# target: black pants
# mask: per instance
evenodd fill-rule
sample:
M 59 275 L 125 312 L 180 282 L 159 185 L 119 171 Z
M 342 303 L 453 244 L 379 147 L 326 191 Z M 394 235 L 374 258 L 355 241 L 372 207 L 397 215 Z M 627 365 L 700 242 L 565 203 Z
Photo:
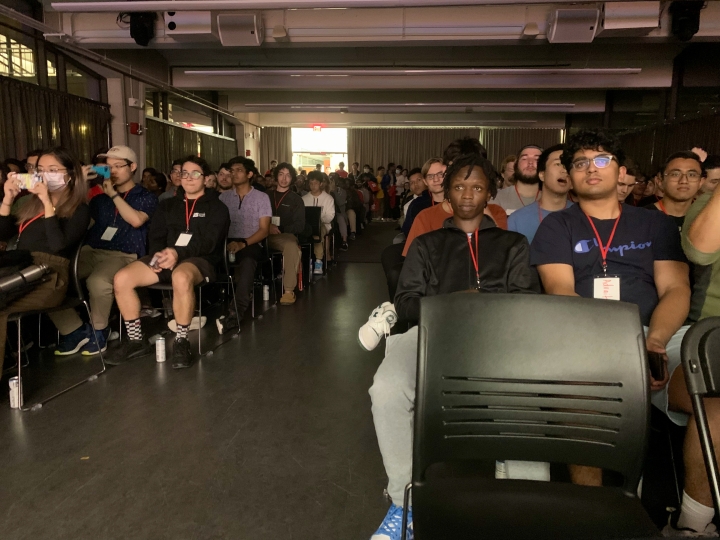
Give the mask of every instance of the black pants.
M 250 305 L 253 288 L 254 277 L 258 263 L 262 259 L 264 252 L 263 247 L 259 244 L 252 244 L 244 248 L 236 253 L 236 259 L 234 271 L 234 276 L 238 309 L 238 321 L 242 320 L 242 316 Z
M 381 256 L 381 260 L 386 277 L 390 301 L 394 303 L 394 298 L 399 280 L 400 273 L 404 262 L 404 258 L 402 254 L 405 244 L 405 243 L 394 244 L 384 249 Z

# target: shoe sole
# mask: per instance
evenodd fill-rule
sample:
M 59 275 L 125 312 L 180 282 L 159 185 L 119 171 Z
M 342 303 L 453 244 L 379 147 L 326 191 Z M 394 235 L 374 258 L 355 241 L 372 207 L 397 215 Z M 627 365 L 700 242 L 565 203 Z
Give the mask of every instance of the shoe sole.
M 103 360 L 105 364 L 113 366 L 117 366 L 122 365 L 128 362 L 129 360 L 138 358 L 149 355 L 152 352 L 149 350 L 144 350 L 142 351 L 138 351 L 121 360 L 107 359 Z
M 76 347 L 76 348 L 71 351 L 67 351 L 61 352 L 56 349 L 54 353 L 57 356 L 66 356 L 70 355 L 75 354 L 81 350 L 86 344 L 90 342 L 89 338 L 82 339 Z
M 84 356 L 94 356 L 100 354 L 100 352 L 106 352 L 107 348 L 107 345 L 106 345 L 98 351 L 83 351 L 80 353 Z

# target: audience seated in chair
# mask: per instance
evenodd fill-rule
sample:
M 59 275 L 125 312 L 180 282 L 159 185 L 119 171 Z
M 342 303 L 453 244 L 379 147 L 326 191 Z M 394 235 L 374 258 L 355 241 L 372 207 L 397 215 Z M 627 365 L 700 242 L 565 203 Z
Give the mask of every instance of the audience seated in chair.
M 79 258 L 78 279 L 86 279 L 93 322 L 92 326 L 82 321 L 74 309 L 58 312 L 55 316 L 63 319 L 67 328 L 74 327 L 74 331 L 63 338 L 55 352 L 56 355 L 69 355 L 82 350 L 83 355 L 95 355 L 106 350 L 110 332 L 109 319 L 114 300 L 113 280 L 116 273 L 130 263 L 147 254 L 146 242 L 148 231 L 148 222 L 158 204 L 158 198 L 133 180 L 137 167 L 137 159 L 133 150 L 126 146 L 116 146 L 100 156 L 106 158 L 112 176 L 101 183 L 104 194 L 94 197 L 90 203 L 91 217 L 94 223 L 88 232 Z M 92 340 L 92 327 L 96 328 L 95 335 Z
M 195 308 L 195 286 L 204 281 L 212 282 L 215 277 L 215 269 L 225 256 L 223 249 L 230 220 L 227 208 L 218 198 L 217 191 L 211 190 L 206 192 L 204 183 L 211 171 L 206 161 L 193 155 L 183 160 L 181 175 L 183 197 L 171 197 L 161 202 L 150 224 L 148 254 L 118 271 L 114 278 L 115 297 L 127 330 L 128 339 L 110 355 L 107 363 L 117 365 L 148 353 L 150 348 L 141 328 L 140 316 L 141 304 L 135 289 L 160 283 L 173 285 L 173 310 L 177 324 L 172 366 L 176 368 L 190 367 L 192 360 L 192 353 L 187 337 Z
M 617 182 L 625 173 L 623 152 L 617 139 L 600 131 L 586 130 L 573 135 L 567 142 L 562 158 L 579 202 L 566 210 L 548 215 L 538 229 L 532 244 L 531 263 L 537 267 L 546 293 L 623 301 L 637 304 L 646 333 L 645 345 L 649 352 L 661 355 L 664 361 L 662 374 L 650 375 L 653 404 L 678 425 L 688 424 L 684 451 L 686 478 L 681 511 L 672 515 L 664 533 L 673 536 L 683 533 L 682 529 L 691 529 L 696 533 L 714 532 L 714 525 L 709 525 L 714 513 L 696 429 L 691 419 L 692 411 L 680 362 L 680 345 L 689 326 L 685 325 L 690 305 L 688 266 L 680 244 L 680 236 L 673 220 L 660 212 L 652 212 L 617 202 Z M 602 470 L 575 466 L 570 471 L 574 482 L 587 485 L 601 485 Z M 720 435 L 720 409 L 715 403 L 708 409 L 714 429 Z
M 296 299 L 295 293 L 298 271 L 301 259 L 301 252 L 297 236 L 305 232 L 305 208 L 302 198 L 289 188 L 298 180 L 295 169 L 290 163 L 281 163 L 275 167 L 273 174 L 277 186 L 268 192 L 272 208 L 272 221 L 267 239 L 268 247 L 283 252 L 284 269 L 283 286 L 284 292 L 280 300 L 280 305 L 292 305 Z
M 411 246 L 402 270 L 395 298 L 395 306 L 399 318 L 417 325 L 422 297 L 466 291 L 475 292 L 538 293 L 539 289 L 536 273 L 529 267 L 529 245 L 522 235 L 500 229 L 484 214 L 485 206 L 496 191 L 496 185 L 488 180 L 493 173 L 492 165 L 479 154 L 457 157 L 444 176 L 444 191 L 454 211 L 441 228 L 418 237 Z M 411 479 L 413 418 L 417 354 L 417 327 L 413 326 L 408 332 L 388 338 L 385 357 L 376 374 L 370 391 L 373 417 L 379 444 L 389 482 L 387 489 L 393 503 L 385 519 L 373 538 L 380 540 L 399 539 L 404 489 Z
M 258 174 L 254 161 L 244 157 L 235 157 L 229 163 L 234 188 L 221 194 L 220 199 L 228 208 L 231 221 L 228 236 L 228 252 L 236 255 L 234 274 L 238 312 L 221 330 L 239 324 L 246 310 L 253 300 L 253 287 L 255 271 L 258 263 L 266 255 L 261 242 L 266 239 L 270 231 L 272 208 L 267 194 L 254 188 L 253 180 Z
M 332 230 L 332 222 L 335 217 L 335 203 L 332 197 L 323 190 L 323 183 L 324 179 L 322 173 L 318 171 L 313 171 L 308 174 L 310 192 L 302 197 L 305 206 L 317 207 L 321 207 L 321 219 L 320 236 L 319 241 L 314 242 L 314 252 L 316 260 L 313 273 L 320 276 L 323 272 L 323 258 L 325 254 L 325 241 L 326 235 Z
M 0 210 L 0 241 L 8 241 L 17 234 L 16 249 L 31 252 L 34 264 L 46 264 L 52 271 L 50 278 L 0 312 L 0 359 L 4 358 L 8 316 L 13 313 L 58 307 L 65 298 L 69 280 L 69 261 L 85 235 L 90 221 L 90 211 L 86 202 L 87 188 L 84 172 L 79 162 L 62 147 L 44 151 L 37 161 L 37 172 L 43 180 L 31 187 L 20 181 L 15 173 L 10 173 L 4 185 L 4 196 Z M 57 312 L 49 315 L 64 341 L 75 341 L 74 333 L 82 333 L 82 346 L 91 340 L 84 326 L 80 328 Z M 31 194 L 15 214 L 11 214 L 11 209 L 19 194 L 26 190 Z

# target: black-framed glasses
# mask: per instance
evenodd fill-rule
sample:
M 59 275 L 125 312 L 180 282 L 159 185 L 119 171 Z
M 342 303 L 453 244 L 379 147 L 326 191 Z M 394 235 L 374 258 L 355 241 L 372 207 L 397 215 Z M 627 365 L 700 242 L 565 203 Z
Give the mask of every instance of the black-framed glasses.
M 610 155 L 599 155 L 592 158 L 582 158 L 577 160 L 572 163 L 572 168 L 578 171 L 585 171 L 589 168 L 591 161 L 597 168 L 602 169 L 607 168 L 613 160 L 617 161 L 615 157 Z
M 678 170 L 674 170 L 664 173 L 664 177 L 668 180 L 675 182 L 679 182 L 683 176 L 687 178 L 688 182 L 692 183 L 700 181 L 702 175 L 696 171 L 689 171 L 685 172 Z
M 436 179 L 441 180 L 443 179 L 445 175 L 445 171 L 441 172 L 432 174 L 427 174 L 426 176 L 426 180 L 430 181 L 434 181 Z

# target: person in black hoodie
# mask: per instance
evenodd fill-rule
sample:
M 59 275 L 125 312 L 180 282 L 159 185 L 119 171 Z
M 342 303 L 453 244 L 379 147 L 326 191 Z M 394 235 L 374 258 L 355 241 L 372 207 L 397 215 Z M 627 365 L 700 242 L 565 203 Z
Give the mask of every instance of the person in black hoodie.
M 219 199 L 216 190 L 206 190 L 204 183 L 211 171 L 206 161 L 191 155 L 183 162 L 181 176 L 184 195 L 170 198 L 161 202 L 152 219 L 149 232 L 149 255 L 130 264 L 117 273 L 114 280 L 115 298 L 124 320 L 129 338 L 108 358 L 107 363 L 116 365 L 148 353 L 151 347 L 143 337 L 140 321 L 141 304 L 135 289 L 161 283 L 173 283 L 173 309 L 177 325 L 172 368 L 188 368 L 192 361 L 192 354 L 187 336 L 195 307 L 194 287 L 203 281 L 212 282 L 215 278 L 215 268 L 224 260 L 224 242 L 230 222 L 228 209 Z
M 488 293 L 536 293 L 540 291 L 537 275 L 530 267 L 529 245 L 523 235 L 498 228 L 483 212 L 496 190 L 491 163 L 479 154 L 459 156 L 447 170 L 444 180 L 445 193 L 453 209 L 453 216 L 445 221 L 443 228 L 420 236 L 411 245 L 401 272 L 395 299 L 395 307 L 399 319 L 417 324 L 420 312 L 420 301 L 423 297 L 464 291 Z M 404 487 L 410 482 L 412 467 L 412 442 L 418 334 L 416 325 L 406 332 L 388 338 L 385 357 L 376 374 L 371 388 L 372 410 L 378 441 L 389 482 L 387 490 L 393 502 L 387 515 L 376 534 L 391 536 L 401 523 Z

